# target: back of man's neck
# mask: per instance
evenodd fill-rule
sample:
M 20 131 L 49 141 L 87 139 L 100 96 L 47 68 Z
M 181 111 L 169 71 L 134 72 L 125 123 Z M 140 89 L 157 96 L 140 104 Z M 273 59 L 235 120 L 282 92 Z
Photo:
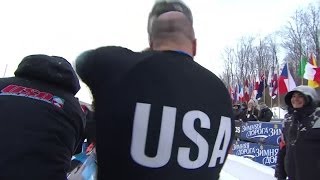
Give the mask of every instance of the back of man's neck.
M 191 52 L 190 48 L 182 47 L 184 46 L 170 45 L 164 45 L 160 46 L 154 47 L 152 49 L 156 51 L 173 51 L 182 52 L 189 55 L 189 56 L 193 57 L 192 54 L 192 50 Z

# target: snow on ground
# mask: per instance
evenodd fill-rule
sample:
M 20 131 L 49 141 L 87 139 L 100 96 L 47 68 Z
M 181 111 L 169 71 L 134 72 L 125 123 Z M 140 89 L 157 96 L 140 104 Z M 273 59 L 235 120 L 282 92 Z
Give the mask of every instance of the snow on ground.
M 283 119 L 285 114 L 287 113 L 287 111 L 281 108 L 277 107 L 275 107 L 271 108 L 271 109 L 274 115 L 274 118 L 278 118 Z
M 228 155 L 228 157 L 224 166 L 220 174 L 220 180 L 276 180 L 276 178 L 274 178 L 274 169 L 258 163 L 246 158 L 234 155 Z

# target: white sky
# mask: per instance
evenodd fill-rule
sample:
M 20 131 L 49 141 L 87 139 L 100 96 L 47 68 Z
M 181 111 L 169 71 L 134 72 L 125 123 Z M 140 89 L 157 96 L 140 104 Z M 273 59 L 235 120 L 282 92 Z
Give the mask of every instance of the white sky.
M 146 30 L 148 14 L 155 0 L 60 0 L 59 0 L 9 0 L 0 2 L 0 76 L 4 75 L 5 64 L 9 64 L 7 69 L 6 76 L 12 76 L 16 67 L 23 57 L 32 54 L 42 54 L 62 56 L 71 62 L 83 51 L 105 45 L 120 45 L 136 51 L 144 50 L 148 46 L 148 42 Z M 319 2 L 319 0 L 184 0 L 189 6 L 193 12 L 195 29 L 198 42 L 198 54 L 194 60 L 218 75 L 223 71 L 223 61 L 221 54 L 226 46 L 235 44 L 240 37 L 247 35 L 257 35 L 264 36 L 281 28 L 298 7 L 304 7 L 311 2 Z M 82 88 L 77 96 L 83 101 L 92 102 L 87 88 Z

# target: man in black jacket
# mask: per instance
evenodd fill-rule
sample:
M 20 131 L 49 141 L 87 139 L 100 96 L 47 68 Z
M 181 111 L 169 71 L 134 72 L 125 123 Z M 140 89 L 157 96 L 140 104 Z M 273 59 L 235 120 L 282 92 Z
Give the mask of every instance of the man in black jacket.
M 0 110 L 1 118 L 0 135 L 2 138 L 0 152 L 1 156 L 0 161 L 0 179 L 8 179 L 12 180 L 29 179 L 39 180 L 46 179 L 66 179 L 66 173 L 69 167 L 72 154 L 78 144 L 83 133 L 84 125 L 84 115 L 78 101 L 74 96 L 80 88 L 78 79 L 71 65 L 64 59 L 60 57 L 41 55 L 32 55 L 24 58 L 15 72 L 15 77 L 3 78 L 0 79 Z
M 261 103 L 259 106 L 259 113 L 258 120 L 264 122 L 270 122 L 273 116 L 273 112 L 270 109 L 265 103 Z
M 77 71 L 81 78 L 90 88 L 94 98 L 95 116 L 97 123 L 97 141 L 98 179 L 147 180 L 171 180 L 175 179 L 194 180 L 214 180 L 219 178 L 219 174 L 226 159 L 234 132 L 234 123 L 231 119 L 232 115 L 232 107 L 228 92 L 221 80 L 208 70 L 201 66 L 193 60 L 196 50 L 196 41 L 193 29 L 191 12 L 187 6 L 181 2 L 170 3 L 166 2 L 157 2 L 150 14 L 149 27 L 150 50 L 137 53 L 121 47 L 103 47 L 88 51 L 79 56 L 76 63 Z

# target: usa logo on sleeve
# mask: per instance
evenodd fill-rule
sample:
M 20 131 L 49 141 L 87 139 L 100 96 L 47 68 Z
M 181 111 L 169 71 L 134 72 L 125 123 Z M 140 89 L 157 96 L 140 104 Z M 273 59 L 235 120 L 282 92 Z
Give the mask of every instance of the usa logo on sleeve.
M 8 96 L 16 96 L 25 97 L 42 101 L 52 104 L 59 108 L 63 108 L 64 103 L 64 99 L 61 98 L 57 96 L 52 95 L 51 93 L 43 92 L 40 91 L 36 89 L 20 86 L 11 84 L 7 86 L 1 90 L 0 95 L 1 96 L 7 95 Z

